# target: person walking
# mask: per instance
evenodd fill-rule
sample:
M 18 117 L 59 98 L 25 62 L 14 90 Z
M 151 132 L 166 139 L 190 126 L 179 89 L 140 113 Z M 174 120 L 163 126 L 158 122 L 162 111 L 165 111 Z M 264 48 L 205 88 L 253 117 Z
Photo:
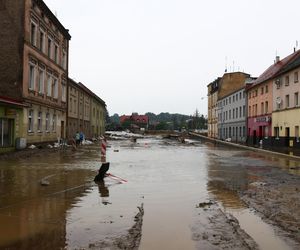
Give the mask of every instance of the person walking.
M 76 145 L 77 147 L 80 143 L 80 133 L 77 131 L 75 135 Z

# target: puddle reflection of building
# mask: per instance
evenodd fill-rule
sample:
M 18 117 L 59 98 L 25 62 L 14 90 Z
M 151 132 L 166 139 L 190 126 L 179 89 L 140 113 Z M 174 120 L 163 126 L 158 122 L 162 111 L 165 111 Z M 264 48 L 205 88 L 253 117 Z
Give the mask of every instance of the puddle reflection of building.
M 112 204 L 109 201 L 108 196 L 109 198 L 109 192 L 108 185 L 106 185 L 104 180 L 97 182 L 98 186 L 99 193 L 102 201 L 102 204 L 106 205 L 108 204 Z
M 230 165 L 224 164 L 215 159 L 210 159 L 208 166 L 208 178 L 207 189 L 210 194 L 214 196 L 215 199 L 222 203 L 225 208 L 233 208 L 237 209 L 246 207 L 245 205 L 240 199 L 238 193 L 239 191 L 247 189 L 248 185 L 248 176 L 245 168 L 239 165 L 235 165 L 232 161 Z

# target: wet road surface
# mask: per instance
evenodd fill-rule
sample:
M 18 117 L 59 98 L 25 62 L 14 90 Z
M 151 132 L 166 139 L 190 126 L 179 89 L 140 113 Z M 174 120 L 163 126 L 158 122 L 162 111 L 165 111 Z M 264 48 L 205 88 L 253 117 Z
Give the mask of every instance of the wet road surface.
M 137 207 L 143 203 L 145 212 L 143 219 L 142 236 L 139 249 L 221 249 L 225 246 L 235 249 L 241 249 L 245 244 L 242 240 L 247 237 L 242 234 L 236 241 L 241 240 L 241 245 L 221 245 L 228 244 L 222 235 L 227 229 L 225 223 L 234 221 L 228 214 L 233 215 L 239 222 L 240 226 L 250 237 L 246 240 L 251 245 L 252 240 L 261 249 L 297 249 L 294 243 L 285 242 L 274 228 L 262 220 L 239 197 L 238 192 L 248 189 L 251 183 L 260 182 L 260 175 L 249 175 L 249 169 L 261 172 L 284 171 L 295 176 L 300 175 L 298 162 L 261 155 L 251 152 L 223 147 L 219 147 L 195 141 L 191 144 L 181 144 L 175 141 L 152 138 L 144 138 L 134 143 L 128 140 L 120 141 L 110 141 L 107 156 L 110 166 L 109 172 L 129 181 L 121 184 L 112 179 L 106 178 L 104 183 L 98 185 L 92 181 L 100 165 L 100 145 L 83 146 L 74 152 L 70 150 L 47 154 L 38 154 L 34 157 L 5 160 L 0 160 L 0 249 L 86 249 L 96 247 L 101 242 L 105 241 L 109 242 L 126 234 L 134 223 L 134 218 L 138 211 Z M 206 227 L 211 218 L 216 218 L 220 225 L 216 223 Z M 210 208 L 201 206 L 204 202 L 215 204 Z M 220 239 L 216 240 L 219 235 L 209 235 L 209 231 L 221 233 Z M 40 185 L 43 180 L 49 182 L 49 185 Z M 209 242 L 204 245 L 203 240 Z M 233 233 L 227 237 L 233 237 Z

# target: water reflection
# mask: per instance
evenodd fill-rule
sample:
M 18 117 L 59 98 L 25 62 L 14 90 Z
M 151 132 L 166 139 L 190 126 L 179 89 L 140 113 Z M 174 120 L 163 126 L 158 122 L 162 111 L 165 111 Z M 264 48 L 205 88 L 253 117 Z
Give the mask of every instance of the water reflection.
M 108 185 L 106 185 L 104 180 L 96 182 L 98 184 L 98 188 L 99 192 L 102 202 L 102 204 L 106 205 L 111 204 L 109 201 L 108 196 L 109 198 L 109 192 Z

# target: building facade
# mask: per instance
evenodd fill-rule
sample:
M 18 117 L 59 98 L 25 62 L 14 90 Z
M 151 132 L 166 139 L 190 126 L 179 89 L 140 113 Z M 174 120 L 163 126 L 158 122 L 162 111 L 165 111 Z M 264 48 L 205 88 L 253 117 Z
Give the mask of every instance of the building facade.
M 300 148 L 299 134 L 300 118 L 300 110 L 299 99 L 300 85 L 299 81 L 300 65 L 300 55 L 296 55 L 285 67 L 283 67 L 280 71 L 275 77 L 273 85 L 273 100 L 272 104 L 273 108 L 272 119 L 272 145 L 279 147 L 285 147 Z
M 66 136 L 66 117 L 67 101 L 66 97 L 68 73 L 68 57 L 70 34 L 63 26 L 42 0 L 27 0 L 23 1 L 13 0 L 5 0 L 1 1 L 0 18 L 1 23 L 0 34 L 4 39 L 1 39 L 1 57 L 5 60 L 1 60 L 0 65 L 1 78 L 0 79 L 0 96 L 12 98 L 18 102 L 22 103 L 22 113 L 19 125 L 17 137 L 25 138 L 28 143 L 50 142 Z
M 276 84 L 277 79 L 276 76 L 286 65 L 299 55 L 299 51 L 292 54 L 281 60 L 278 56 L 272 65 L 266 70 L 254 81 L 252 85 L 247 88 L 248 104 L 248 121 L 247 123 L 248 129 L 247 133 L 248 137 L 248 143 L 251 145 L 257 145 L 261 143 L 267 146 L 272 146 L 274 143 L 272 131 L 273 121 L 272 114 L 274 106 L 273 96 L 274 90 L 273 84 L 277 85 Z
M 218 98 L 218 93 L 219 83 L 221 79 L 222 78 L 217 78 L 216 80 L 211 83 L 207 86 L 208 88 L 208 136 L 214 138 L 218 138 L 218 108 L 217 104 Z
M 68 91 L 68 123 L 67 134 L 69 139 L 74 137 L 77 132 L 83 132 L 86 138 L 96 138 L 105 134 L 105 123 L 106 107 L 105 102 L 91 91 L 83 84 L 79 82 L 78 83 L 73 80 L 69 78 Z
M 228 139 L 238 142 L 245 142 L 246 138 L 246 125 L 245 121 L 246 117 L 245 99 L 245 84 L 250 75 L 242 72 L 233 72 L 231 73 L 225 73 L 220 81 L 218 89 L 218 98 L 216 110 L 217 115 L 218 119 L 218 138 L 223 140 Z

